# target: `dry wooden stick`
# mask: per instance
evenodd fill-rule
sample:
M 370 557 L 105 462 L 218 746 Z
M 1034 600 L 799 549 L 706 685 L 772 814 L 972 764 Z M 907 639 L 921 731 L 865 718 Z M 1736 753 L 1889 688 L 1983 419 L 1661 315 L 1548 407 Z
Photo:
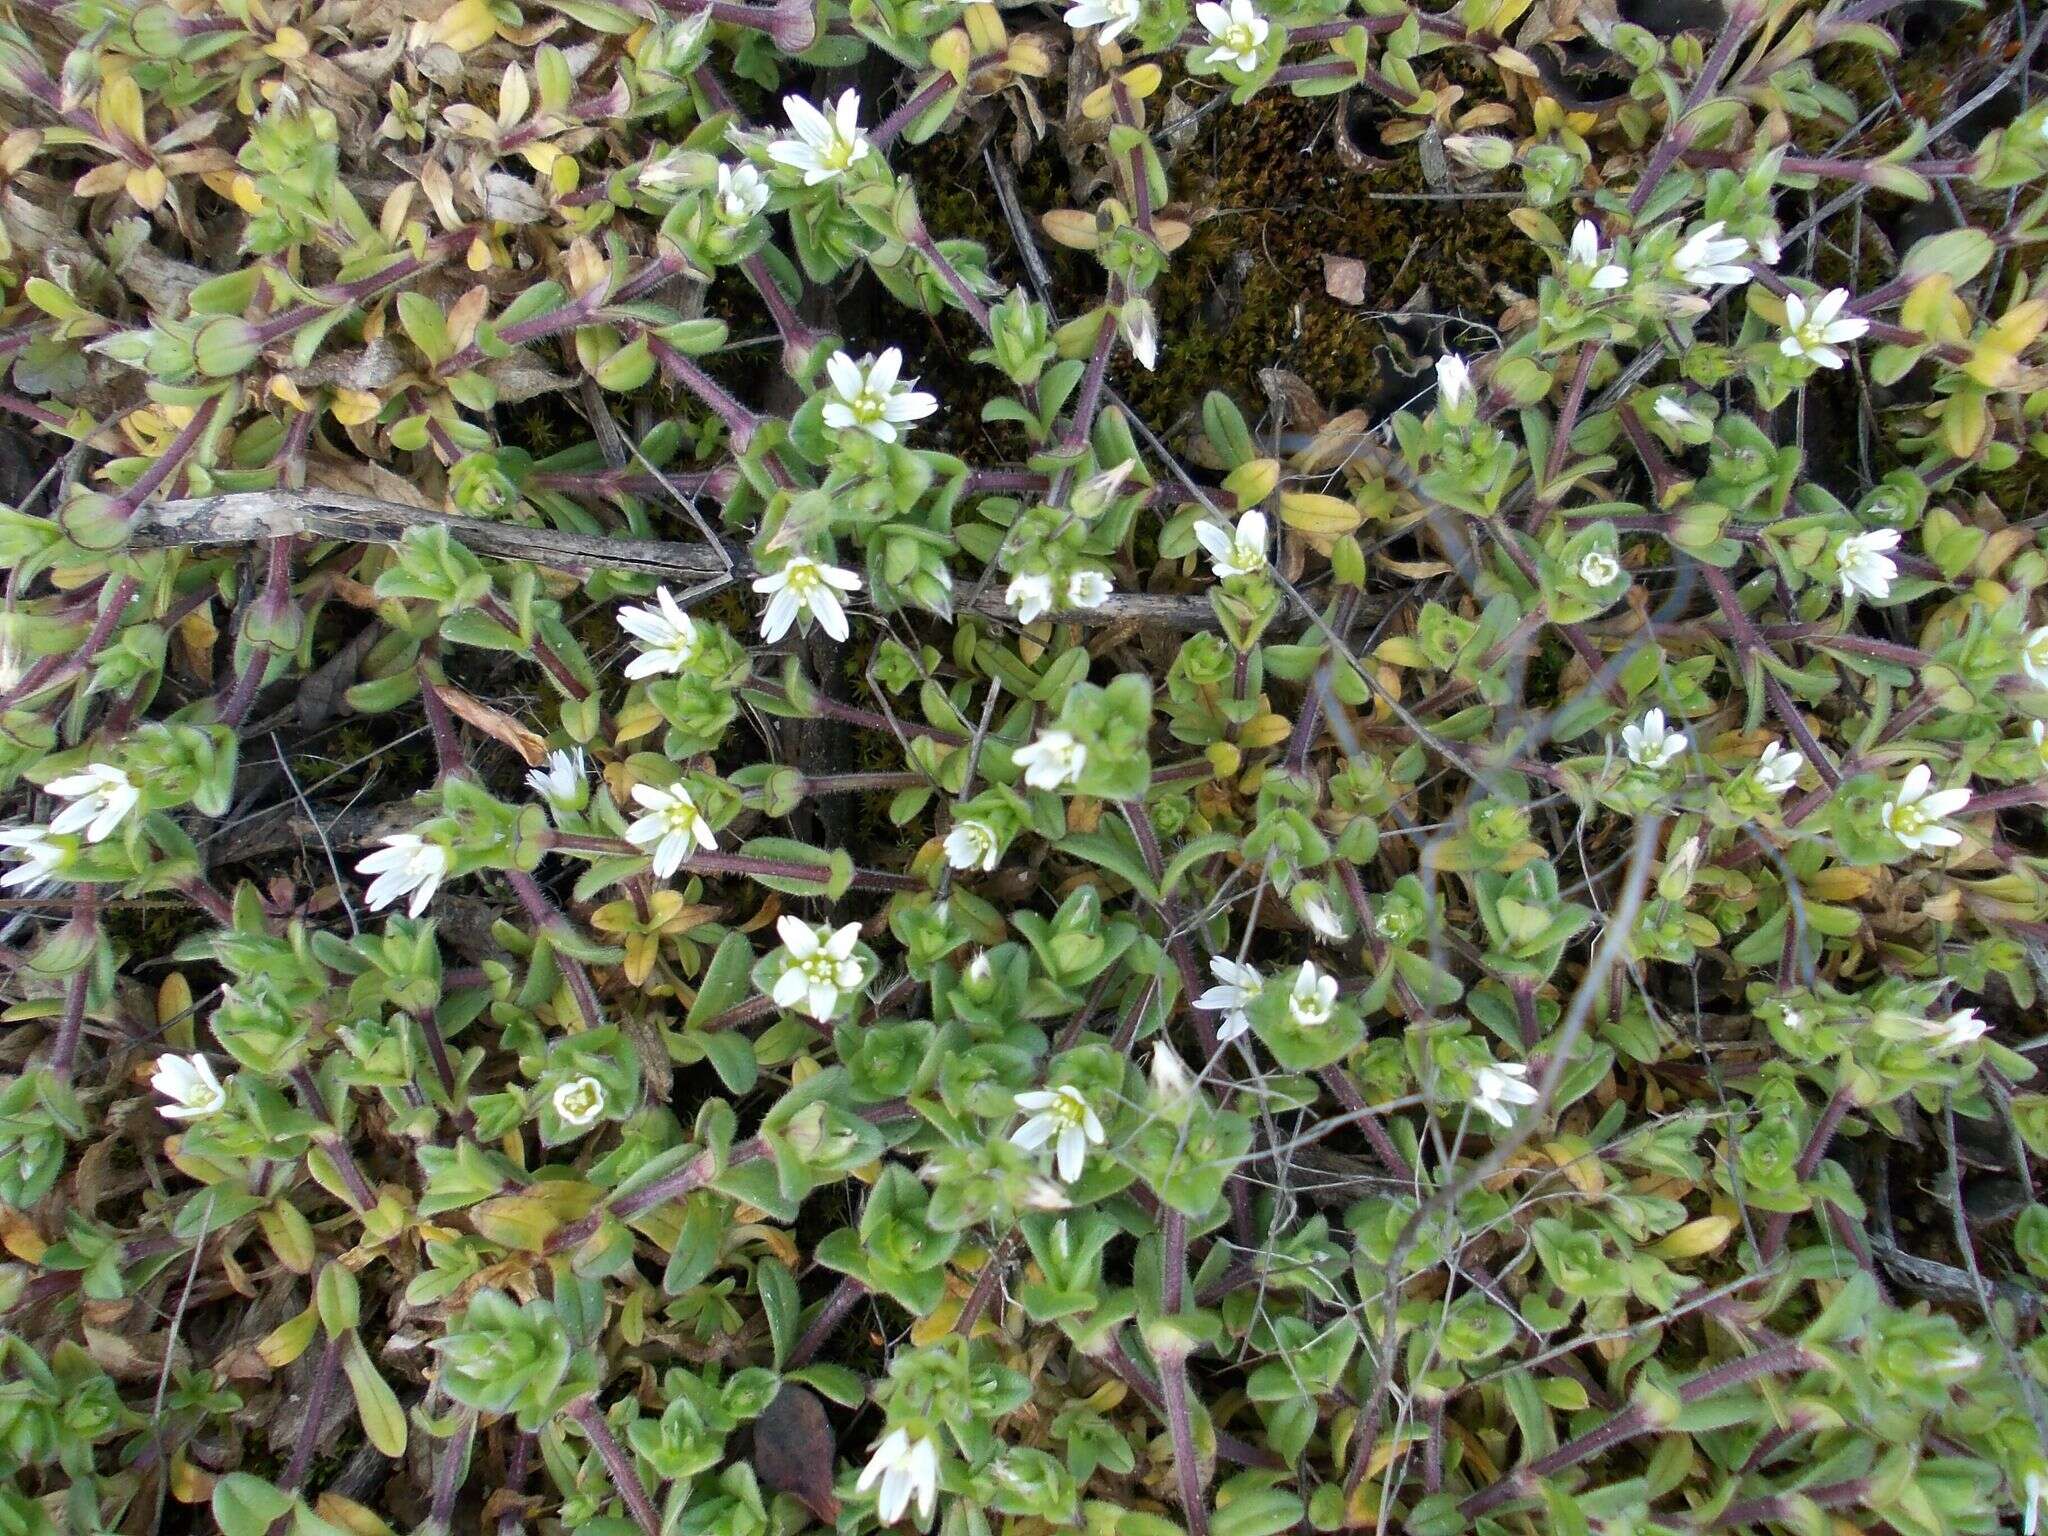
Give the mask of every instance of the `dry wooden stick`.
M 746 554 L 705 544 L 592 536 L 537 526 L 465 517 L 339 491 L 313 488 L 236 493 L 158 502 L 141 507 L 132 526 L 134 548 L 227 544 L 299 536 L 367 543 L 398 543 L 411 528 L 441 527 L 474 552 L 499 559 L 522 560 L 571 572 L 606 567 L 692 583 L 723 577 L 748 578 L 756 569 Z M 1128 621 L 1184 630 L 1208 629 L 1216 623 L 1207 596 L 1118 592 L 1097 608 L 1056 614 L 1057 621 L 1098 626 Z M 1000 592 L 990 591 L 963 605 L 994 618 L 1010 616 Z

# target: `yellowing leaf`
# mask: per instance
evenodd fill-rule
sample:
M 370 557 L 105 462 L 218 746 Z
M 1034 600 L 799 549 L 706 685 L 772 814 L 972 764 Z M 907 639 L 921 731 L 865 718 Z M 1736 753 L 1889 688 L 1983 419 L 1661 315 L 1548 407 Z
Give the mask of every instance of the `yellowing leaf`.
M 1668 1260 L 1694 1258 L 1713 1252 L 1722 1246 L 1735 1229 L 1735 1222 L 1727 1216 L 1711 1215 L 1688 1222 L 1651 1246 L 1648 1251 L 1656 1257 Z
M 318 1325 L 318 1309 L 309 1305 L 303 1312 L 281 1324 L 256 1344 L 259 1357 L 273 1370 L 280 1370 L 300 1357 L 313 1341 Z
M 460 53 L 471 52 L 493 40 L 497 32 L 497 22 L 486 0 L 459 0 L 429 26 L 428 35 L 430 40 Z

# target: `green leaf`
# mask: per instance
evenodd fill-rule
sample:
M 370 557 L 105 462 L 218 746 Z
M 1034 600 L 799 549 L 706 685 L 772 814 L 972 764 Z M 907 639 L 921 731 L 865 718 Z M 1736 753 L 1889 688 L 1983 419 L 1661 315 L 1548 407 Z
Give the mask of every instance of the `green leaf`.
M 394 1459 L 403 1456 L 407 1442 L 407 1422 L 405 1413 L 392 1389 L 384 1380 L 356 1334 L 351 1333 L 344 1348 L 342 1363 L 354 1396 L 359 1417 L 369 1442 L 385 1455 Z

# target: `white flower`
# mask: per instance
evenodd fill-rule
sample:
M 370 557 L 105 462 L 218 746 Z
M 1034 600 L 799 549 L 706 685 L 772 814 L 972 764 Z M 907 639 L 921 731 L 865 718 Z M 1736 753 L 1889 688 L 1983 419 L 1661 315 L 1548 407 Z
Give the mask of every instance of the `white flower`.
M 1944 1374 L 1964 1374 L 1975 1371 L 1982 1363 L 1983 1357 L 1979 1352 L 1966 1345 L 1957 1344 L 1929 1360 L 1934 1369 Z
M 1790 1005 L 1782 1005 L 1780 1009 L 1780 1024 L 1785 1030 L 1796 1033 L 1802 1031 L 1806 1025 L 1805 1017 L 1801 1011 Z
M 937 1492 L 937 1445 L 929 1435 L 912 1442 L 903 1428 L 896 1428 L 877 1445 L 857 1482 L 857 1491 L 866 1492 L 880 1484 L 877 1513 L 883 1526 L 899 1521 L 915 1496 L 921 1523 L 932 1518 Z
M 1588 586 L 1596 589 L 1605 587 L 1619 577 L 1621 569 L 1617 561 L 1604 551 L 1595 549 L 1587 552 L 1581 559 L 1578 566 L 1578 578 Z
M 1943 818 L 1962 812 L 1972 797 L 1968 788 L 1931 791 L 1932 774 L 1927 764 L 1919 763 L 1910 770 L 1896 797 L 1884 803 L 1881 816 L 1884 827 L 1909 851 L 1957 846 L 1963 839 L 1958 831 L 1941 823 Z
M 854 953 L 861 927 L 856 921 L 833 930 L 826 926 L 815 928 L 794 916 L 784 915 L 777 920 L 777 930 L 787 957 L 787 965 L 771 992 L 772 999 L 778 1007 L 801 1010 L 820 1023 L 830 1019 L 839 1006 L 841 995 L 861 987 L 864 967 Z
M 58 836 L 82 832 L 89 843 L 97 843 L 109 837 L 140 802 L 141 791 L 123 768 L 102 764 L 91 764 L 79 773 L 52 780 L 47 787 L 50 793 L 70 801 L 50 822 L 50 831 Z
M 1050 1090 L 1034 1090 L 1015 1095 L 1015 1108 L 1032 1116 L 1009 1139 L 1028 1152 L 1056 1139 L 1056 1163 L 1060 1180 L 1070 1184 L 1081 1176 L 1089 1144 L 1102 1145 L 1106 1135 L 1099 1118 L 1076 1087 L 1066 1085 Z
M 586 803 L 587 793 L 585 756 L 582 747 L 567 750 L 557 750 L 549 753 L 545 766 L 528 771 L 525 782 L 537 796 L 558 811 L 576 811 Z
M 1441 404 L 1448 409 L 1455 409 L 1471 392 L 1472 382 L 1469 367 L 1460 354 L 1446 353 L 1439 358 L 1435 366 Z
M 1973 1008 L 1964 1008 L 1939 1021 L 1929 1020 L 1922 1021 L 1922 1027 L 1927 1036 L 1930 1048 L 1937 1051 L 1953 1051 L 1975 1041 L 1988 1032 L 1989 1023 L 1979 1018 Z
M 1331 903 L 1319 892 L 1310 892 L 1302 902 L 1301 913 L 1319 941 L 1332 943 L 1344 941 L 1348 931 L 1346 922 Z
M 1869 330 L 1869 321 L 1860 317 L 1837 318 L 1849 297 L 1846 289 L 1836 288 L 1823 295 L 1809 313 L 1804 300 L 1798 294 L 1788 294 L 1785 299 L 1785 334 L 1780 343 L 1780 353 L 1789 358 L 1805 358 L 1823 368 L 1841 369 L 1846 357 L 1835 344 L 1857 340 Z
M 1653 399 L 1653 409 L 1659 418 L 1672 427 L 1704 427 L 1706 422 L 1686 406 L 1678 396 L 1668 393 L 1660 393 Z
M 552 1096 L 552 1104 L 556 1113 L 566 1125 L 579 1131 L 596 1122 L 605 1110 L 606 1098 L 602 1085 L 596 1078 L 586 1075 L 557 1086 Z
M 1671 268 L 1680 280 L 1701 287 L 1746 283 L 1752 275 L 1748 266 L 1737 265 L 1749 251 L 1749 241 L 1739 237 L 1723 237 L 1725 221 L 1715 221 L 1699 229 L 1683 242 L 1671 258 Z
M 1150 1078 L 1151 1086 L 1156 1099 L 1174 1101 L 1184 1098 L 1193 1087 L 1193 1079 L 1185 1064 L 1171 1045 L 1163 1041 L 1155 1047 Z
M 1679 731 L 1667 729 L 1665 716 L 1661 708 L 1653 708 L 1637 723 L 1623 727 L 1622 738 L 1625 753 L 1631 762 L 1642 768 L 1656 770 L 1663 768 L 1683 753 L 1687 745 L 1686 737 Z
M 1118 330 L 1129 346 L 1136 361 L 1148 371 L 1156 369 L 1158 346 L 1156 317 L 1149 301 L 1141 296 L 1125 301 L 1118 314 Z
M 75 855 L 75 847 L 70 840 L 56 840 L 46 826 L 27 825 L 0 831 L 0 846 L 12 851 L 24 861 L 0 877 L 0 888 L 31 891 L 56 878 Z
M 159 1112 L 166 1118 L 180 1120 L 196 1119 L 212 1115 L 224 1107 L 227 1098 L 226 1091 L 206 1058 L 198 1053 L 188 1057 L 165 1053 L 157 1058 L 150 1085 L 170 1102 L 160 1107 Z
M 1569 253 L 1573 267 L 1589 273 L 1588 286 L 1596 291 L 1607 291 L 1625 287 L 1631 278 L 1628 269 L 1605 259 L 1600 246 L 1598 229 L 1591 220 L 1582 219 L 1576 225 L 1570 242 Z
M 694 621 L 682 610 L 666 585 L 656 589 L 656 607 L 626 606 L 619 611 L 618 622 L 641 650 L 626 667 L 625 674 L 630 681 L 654 676 L 677 673 L 687 666 L 697 654 L 699 639 Z
M 1320 972 L 1313 962 L 1303 962 L 1286 999 L 1289 1016 L 1297 1026 L 1308 1028 L 1318 1027 L 1328 1022 L 1334 1011 L 1338 994 L 1338 983 L 1335 977 Z
M 743 225 L 761 212 L 770 198 L 772 188 L 754 165 L 742 163 L 737 166 L 722 164 L 718 167 L 715 206 L 717 215 L 722 222 L 734 226 Z
M 1044 732 L 1032 743 L 1015 751 L 1012 759 L 1025 770 L 1025 782 L 1030 787 L 1049 790 L 1055 790 L 1078 781 L 1086 766 L 1087 749 L 1065 730 L 1051 729 Z
M 1503 1127 L 1511 1125 L 1514 1118 L 1510 1105 L 1526 1105 L 1535 1103 L 1540 1095 L 1525 1079 L 1529 1068 L 1517 1063 L 1483 1065 L 1474 1073 L 1473 1106 Z
M 955 824 L 944 839 L 943 849 L 949 865 L 954 869 L 965 870 L 978 868 L 984 871 L 993 871 L 997 866 L 1001 851 L 999 838 L 988 825 L 978 820 L 962 819 Z
M 1071 610 L 1091 610 L 1101 607 L 1113 593 L 1113 586 L 1107 574 L 1095 568 L 1085 568 L 1070 572 L 1065 587 L 1065 605 Z
M 1899 569 L 1887 553 L 1900 544 L 1900 535 L 1897 530 L 1886 528 L 1846 535 L 1836 547 L 1835 554 L 1841 591 L 1845 598 L 1861 593 L 1877 600 L 1887 599 Z
M 1797 778 L 1804 766 L 1803 754 L 1785 749 L 1781 743 L 1774 741 L 1767 745 L 1755 768 L 1755 783 L 1764 793 L 1773 797 L 1781 797 L 1795 787 Z
M 1227 526 L 1208 520 L 1197 522 L 1194 528 L 1195 537 L 1207 553 L 1215 576 L 1219 580 L 1253 575 L 1265 569 L 1267 562 L 1266 547 L 1268 531 L 1267 519 L 1263 513 L 1253 510 L 1242 514 L 1233 533 Z
M 2044 770 L 2048 770 L 2048 723 L 2037 719 L 2029 723 L 2029 732 L 2037 759 Z
M 853 592 L 861 590 L 861 579 L 855 572 L 826 564 L 805 555 L 795 555 L 777 572 L 756 578 L 751 587 L 758 594 L 774 594 L 760 625 L 763 639 L 770 644 L 783 638 L 801 613 L 808 613 L 834 641 L 845 642 L 851 633 L 847 617 L 835 590 Z
M 1207 1011 L 1224 1011 L 1225 1016 L 1217 1033 L 1218 1043 L 1227 1043 L 1245 1034 L 1250 1028 L 1248 1010 L 1261 994 L 1266 980 L 1255 968 L 1220 956 L 1211 958 L 1210 969 L 1219 984 L 1211 987 L 1194 1000 L 1193 1007 Z
M 1043 573 L 1017 574 L 1005 590 L 1005 601 L 1015 609 L 1018 622 L 1027 625 L 1033 623 L 1051 609 L 1053 602 L 1053 587 L 1051 577 Z
M 2028 677 L 2039 686 L 2048 687 L 2048 624 L 2032 629 L 2025 640 L 2021 655 L 2022 667 Z
M 871 146 L 858 126 L 860 100 L 857 92 L 849 89 L 839 97 L 829 118 L 801 96 L 786 96 L 783 104 L 796 138 L 774 140 L 766 150 L 773 161 L 802 171 L 804 184 L 811 187 L 837 178 L 868 154 Z
M 677 147 L 643 163 L 634 178 L 642 190 L 662 194 L 668 193 L 687 180 L 690 154 Z
M 449 850 L 409 832 L 383 836 L 383 847 L 363 859 L 357 866 L 358 873 L 376 876 L 364 898 L 371 910 L 379 910 L 410 893 L 409 916 L 419 918 L 450 868 Z
M 680 785 L 665 789 L 639 783 L 633 787 L 633 799 L 646 811 L 627 828 L 627 840 L 642 849 L 651 848 L 655 876 L 665 879 L 672 876 L 696 849 L 710 851 L 716 848 L 715 835 L 687 789 Z
M 2048 1507 L 2048 1471 L 2030 1471 L 2024 1478 L 2024 1494 L 2026 1505 L 2023 1527 L 2023 1536 L 2037 1536 L 2042 1510 Z M 2044 124 L 2043 136 L 2048 139 L 2048 124 Z
M 903 359 L 900 349 L 892 347 L 856 362 L 842 351 L 827 359 L 827 373 L 837 399 L 827 401 L 822 410 L 825 424 L 837 431 L 862 430 L 885 444 L 897 441 L 898 428 L 932 415 L 939 408 L 936 396 L 915 389 L 916 380 L 898 380 Z
M 1137 22 L 1142 12 L 1142 0 L 1080 0 L 1064 13 L 1063 19 L 1072 30 L 1080 31 L 1093 26 L 1101 29 L 1097 39 L 1098 45 L 1107 45 Z
M 1248 72 L 1257 67 L 1260 50 L 1270 34 L 1269 24 L 1248 0 L 1232 0 L 1228 8 L 1211 0 L 1196 6 L 1196 16 L 1215 46 L 1202 61 L 1211 66 L 1229 65 Z

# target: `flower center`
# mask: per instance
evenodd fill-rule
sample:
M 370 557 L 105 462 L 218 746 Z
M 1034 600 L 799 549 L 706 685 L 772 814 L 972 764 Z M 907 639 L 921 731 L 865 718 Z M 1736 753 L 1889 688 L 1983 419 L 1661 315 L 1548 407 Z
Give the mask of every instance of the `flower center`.
M 1076 1096 L 1062 1092 L 1046 1110 L 1048 1115 L 1064 1127 L 1076 1127 L 1082 1124 L 1086 1111 L 1086 1105 Z
M 807 562 L 792 563 L 787 572 L 787 587 L 801 599 L 809 596 L 820 586 L 821 580 L 814 566 Z
M 821 951 L 799 961 L 798 969 L 812 985 L 836 986 L 837 964 L 831 957 Z
M 1238 22 L 1231 25 L 1226 31 L 1222 40 L 1223 47 L 1240 56 L 1252 54 L 1256 51 L 1257 45 L 1253 37 L 1252 30 L 1248 23 Z

